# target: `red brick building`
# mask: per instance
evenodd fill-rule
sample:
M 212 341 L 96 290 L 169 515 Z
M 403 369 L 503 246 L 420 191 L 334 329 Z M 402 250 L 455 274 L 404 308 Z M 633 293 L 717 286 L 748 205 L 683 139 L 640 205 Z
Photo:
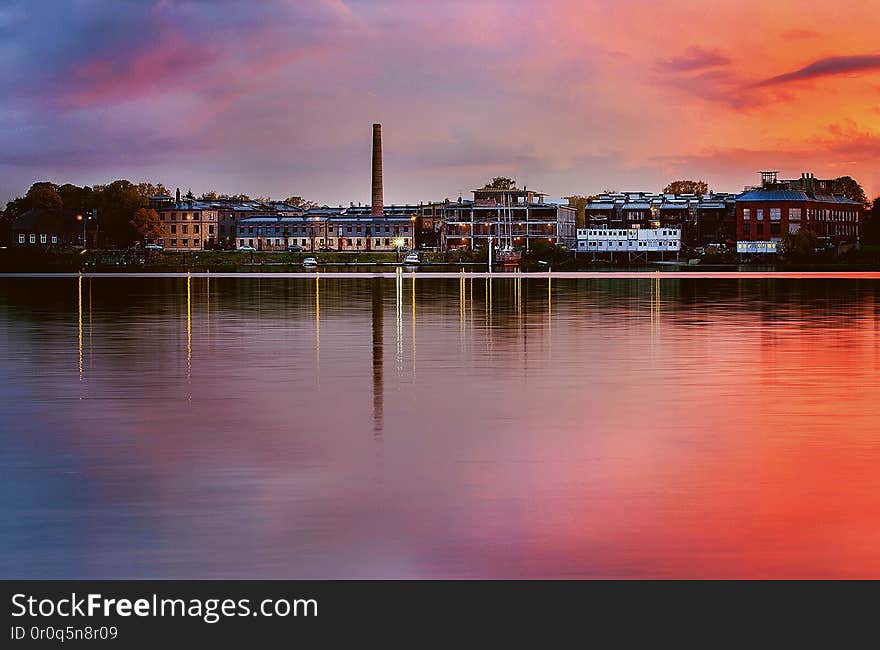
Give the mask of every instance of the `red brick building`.
M 780 241 L 802 229 L 810 230 L 820 238 L 835 242 L 856 241 L 859 237 L 859 230 L 863 207 L 860 203 L 843 197 L 790 189 L 754 189 L 741 194 L 736 201 L 736 236 L 738 241 Z

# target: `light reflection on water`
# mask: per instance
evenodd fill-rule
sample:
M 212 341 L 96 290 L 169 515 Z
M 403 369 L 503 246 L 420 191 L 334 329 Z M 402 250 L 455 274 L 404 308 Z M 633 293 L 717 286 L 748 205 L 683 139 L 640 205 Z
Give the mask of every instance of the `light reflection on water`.
M 0 278 L 0 439 L 1 577 L 880 577 L 880 407 L 876 387 L 880 357 L 878 280 L 718 278 L 417 277 L 404 274 L 382 279 L 318 277 Z

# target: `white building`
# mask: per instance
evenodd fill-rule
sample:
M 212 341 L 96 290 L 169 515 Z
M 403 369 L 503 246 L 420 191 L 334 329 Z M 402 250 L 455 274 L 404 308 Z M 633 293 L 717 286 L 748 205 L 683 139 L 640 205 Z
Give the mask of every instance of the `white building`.
M 603 228 L 577 228 L 577 252 L 612 253 L 635 253 L 642 254 L 652 252 L 670 252 L 677 253 L 681 247 L 681 228 L 663 227 L 659 228 L 641 228 L 625 229 Z

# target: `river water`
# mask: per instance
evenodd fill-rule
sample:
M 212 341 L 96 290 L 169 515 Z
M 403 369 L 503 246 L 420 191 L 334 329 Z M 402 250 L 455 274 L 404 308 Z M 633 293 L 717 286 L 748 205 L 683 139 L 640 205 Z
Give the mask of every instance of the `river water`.
M 600 277 L 246 277 L 0 277 L 0 578 L 275 578 L 880 577 L 880 281 L 872 276 L 841 278 L 622 276 Z

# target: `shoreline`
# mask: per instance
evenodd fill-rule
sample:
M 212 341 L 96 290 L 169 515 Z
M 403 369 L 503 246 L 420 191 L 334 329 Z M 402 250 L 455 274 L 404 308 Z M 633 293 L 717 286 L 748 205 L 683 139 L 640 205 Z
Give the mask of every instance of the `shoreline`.
M 490 279 L 620 279 L 791 279 L 855 279 L 880 280 L 880 271 L 692 271 L 684 272 L 659 270 L 653 271 L 547 271 L 540 272 L 514 271 L 489 272 L 485 271 L 459 272 L 420 271 L 398 272 L 256 272 L 215 272 L 205 271 L 183 272 L 42 272 L 0 273 L 0 279 L 50 278 L 230 278 L 321 279 L 358 279 L 369 278 L 392 279 L 452 279 L 467 278 Z

